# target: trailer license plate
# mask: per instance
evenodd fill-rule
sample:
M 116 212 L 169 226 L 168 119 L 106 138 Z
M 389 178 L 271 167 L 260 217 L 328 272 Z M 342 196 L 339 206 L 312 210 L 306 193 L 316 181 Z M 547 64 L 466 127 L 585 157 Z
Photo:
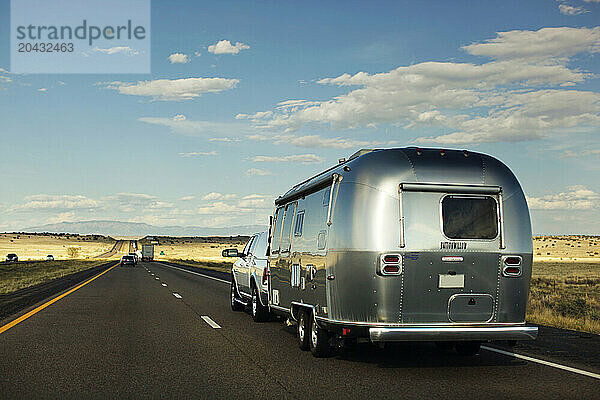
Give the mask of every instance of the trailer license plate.
M 453 275 L 445 274 L 439 274 L 439 288 L 464 288 L 464 274 L 457 274 Z

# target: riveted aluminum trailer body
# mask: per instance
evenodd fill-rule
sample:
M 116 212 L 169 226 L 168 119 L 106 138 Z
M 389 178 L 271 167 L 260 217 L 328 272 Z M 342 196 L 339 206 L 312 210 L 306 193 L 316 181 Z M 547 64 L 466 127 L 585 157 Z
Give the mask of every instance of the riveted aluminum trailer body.
M 299 309 L 311 309 L 317 323 L 328 330 L 350 332 L 377 341 L 531 339 L 537 336 L 537 328 L 524 326 L 532 262 L 532 242 L 530 218 L 525 196 L 514 174 L 500 161 L 488 155 L 466 151 L 410 148 L 393 149 L 361 151 L 348 160 L 296 186 L 277 199 L 271 228 L 269 304 L 273 311 L 295 317 Z

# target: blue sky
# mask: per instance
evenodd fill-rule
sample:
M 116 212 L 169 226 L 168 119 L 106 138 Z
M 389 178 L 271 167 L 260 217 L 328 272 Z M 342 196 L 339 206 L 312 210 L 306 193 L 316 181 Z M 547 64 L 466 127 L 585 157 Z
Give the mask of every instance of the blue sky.
M 398 147 L 408 145 L 463 148 L 490 153 L 507 163 L 520 179 L 530 203 L 535 233 L 600 233 L 600 140 L 600 0 L 493 1 L 285 2 L 227 2 L 152 1 L 151 74 L 10 74 L 10 1 L 0 0 L 0 120 L 3 155 L 0 159 L 0 176 L 3 188 L 0 203 L 0 231 L 57 222 L 99 219 L 144 222 L 156 225 L 224 226 L 265 223 L 274 198 L 292 185 L 364 147 Z

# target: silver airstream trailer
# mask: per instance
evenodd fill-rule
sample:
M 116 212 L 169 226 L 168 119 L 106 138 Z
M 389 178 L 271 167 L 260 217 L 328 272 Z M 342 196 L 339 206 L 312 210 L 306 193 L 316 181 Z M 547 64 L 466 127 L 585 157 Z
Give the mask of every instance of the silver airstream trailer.
M 377 150 L 362 150 L 335 166 L 295 186 L 277 199 L 270 229 L 269 272 L 269 307 L 272 312 L 297 320 L 299 346 L 317 356 L 325 356 L 334 342 L 369 338 L 372 342 L 431 341 L 453 344 L 461 354 L 475 354 L 482 341 L 536 339 L 537 328 L 524 325 L 532 263 L 532 239 L 529 212 L 524 194 L 515 176 L 502 162 L 488 155 L 473 152 L 409 147 Z

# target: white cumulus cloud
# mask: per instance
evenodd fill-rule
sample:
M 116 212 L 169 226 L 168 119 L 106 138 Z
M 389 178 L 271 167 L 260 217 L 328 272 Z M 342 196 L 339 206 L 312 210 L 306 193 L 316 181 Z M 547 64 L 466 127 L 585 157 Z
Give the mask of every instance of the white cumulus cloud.
M 600 205 L 600 194 L 586 188 L 585 186 L 577 185 L 568 188 L 568 191 L 539 197 L 527 197 L 528 204 L 531 209 L 544 210 L 586 210 L 597 209 Z
M 424 62 L 408 66 L 401 66 L 388 72 L 377 73 L 359 72 L 353 75 L 346 73 L 336 77 L 319 79 L 317 83 L 349 88 L 347 92 L 325 101 L 304 100 L 289 100 L 281 102 L 273 110 L 237 115 L 238 119 L 249 119 L 256 129 L 277 132 L 273 137 L 303 129 L 347 129 L 372 128 L 384 124 L 406 130 L 421 126 L 434 127 L 443 134 L 415 139 L 417 143 L 462 144 L 540 139 L 564 130 L 600 126 L 600 93 L 591 90 L 585 91 L 571 88 L 595 75 L 567 65 L 571 57 L 580 54 L 589 56 L 600 52 L 600 28 L 562 28 L 545 28 L 535 31 L 517 31 L 499 32 L 494 38 L 464 46 L 464 50 L 474 55 L 489 57 L 492 61 L 480 64 L 459 62 Z M 334 147 L 344 148 L 346 144 L 338 138 L 328 140 L 310 135 L 286 138 L 297 143 L 321 143 Z
M 94 52 L 101 53 L 109 55 L 118 54 L 130 55 L 131 56 L 140 54 L 139 51 L 135 50 L 128 46 L 114 46 L 116 47 L 107 48 L 103 48 L 95 47 L 91 50 Z
M 206 152 L 183 152 L 179 153 L 179 156 L 184 157 L 188 157 L 207 156 L 214 156 L 218 155 L 218 152 L 216 151 L 208 151 Z
M 162 79 L 146 81 L 140 81 L 136 83 L 115 82 L 103 83 L 106 88 L 116 90 L 122 94 L 128 95 L 150 97 L 154 100 L 167 101 L 175 101 L 190 100 L 198 97 L 205 93 L 216 93 L 235 88 L 239 81 L 238 79 L 215 78 L 183 78 L 181 79 Z
M 559 4 L 559 10 L 562 14 L 567 15 L 577 15 L 589 12 L 586 10 L 582 7 L 578 7 L 572 6 L 565 4 Z
M 185 54 L 179 53 L 174 53 L 168 56 L 168 58 L 171 64 L 180 63 L 188 63 L 190 60 L 189 56 Z
M 216 44 L 208 46 L 208 52 L 215 54 L 238 54 L 242 50 L 248 49 L 251 47 L 241 42 L 237 42 L 233 46 L 229 40 L 219 40 Z
M 270 171 L 262 169 L 255 168 L 251 168 L 247 170 L 246 170 L 245 174 L 249 176 L 267 176 L 272 175 L 274 174 Z
M 296 163 L 300 163 L 306 165 L 323 163 L 324 158 L 313 154 L 302 154 L 300 155 L 274 156 L 256 156 L 252 158 L 252 162 L 279 162 Z

